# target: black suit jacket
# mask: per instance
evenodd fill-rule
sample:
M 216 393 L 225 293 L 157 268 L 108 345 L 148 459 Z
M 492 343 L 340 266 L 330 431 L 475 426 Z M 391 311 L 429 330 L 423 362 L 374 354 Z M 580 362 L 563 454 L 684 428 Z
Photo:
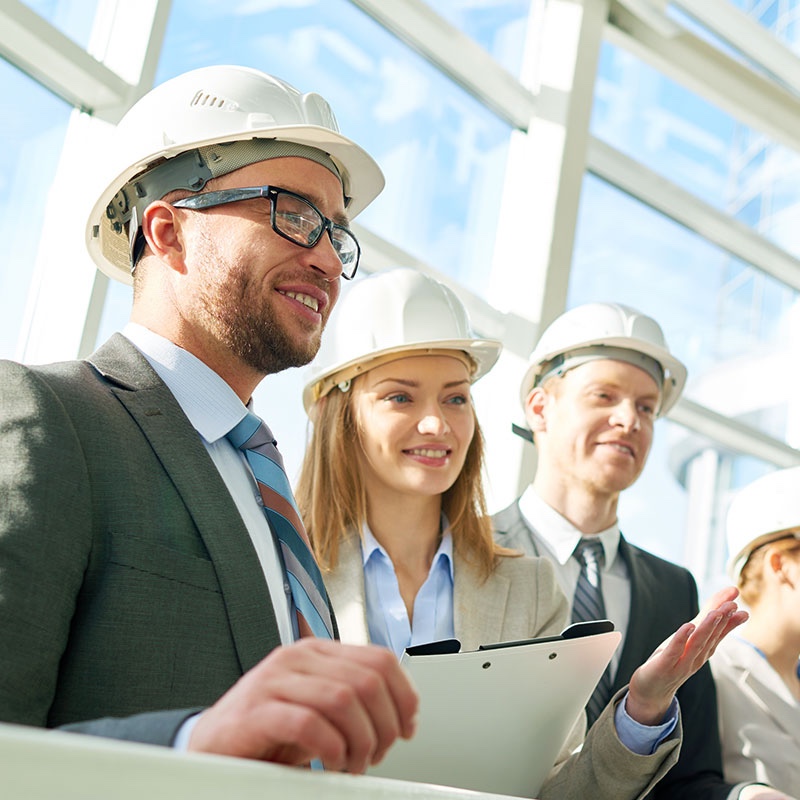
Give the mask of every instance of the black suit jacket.
M 698 613 L 697 585 L 689 571 L 630 544 L 621 536 L 619 551 L 628 568 L 631 592 L 630 618 L 614 683 L 615 691 L 629 683 L 632 674 L 664 640 Z M 657 785 L 649 796 L 654 800 L 725 800 L 734 786 L 723 781 L 715 688 L 710 669 L 707 663 L 677 691 L 683 723 L 683 740 L 678 762 Z M 493 517 L 497 540 L 503 545 L 521 550 L 529 555 L 548 555 L 540 547 L 515 502 Z

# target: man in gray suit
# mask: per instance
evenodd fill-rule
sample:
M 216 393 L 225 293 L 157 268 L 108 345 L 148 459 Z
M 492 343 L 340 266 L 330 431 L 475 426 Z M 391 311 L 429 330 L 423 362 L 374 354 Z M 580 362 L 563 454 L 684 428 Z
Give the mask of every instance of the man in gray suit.
M 517 501 L 493 517 L 500 543 L 552 559 L 560 584 L 570 600 L 581 597 L 582 569 L 578 559 L 579 543 L 591 540 L 600 541 L 599 587 L 605 614 L 623 634 L 623 644 L 612 662 L 610 675 L 598 685 L 594 706 L 600 708 L 627 683 L 663 640 L 698 613 L 697 588 L 690 572 L 629 544 L 620 533 L 617 518 L 619 494 L 635 482 L 645 465 L 652 440 L 654 419 L 666 413 L 679 397 L 686 379 L 686 368 L 670 353 L 656 321 L 626 306 L 594 302 L 565 312 L 545 330 L 531 357 L 519 391 L 529 428 L 516 431 L 536 442 L 537 468 L 533 483 Z M 715 692 L 708 665 L 698 660 L 698 670 L 676 690 L 684 729 L 679 761 L 652 791 L 652 798 L 725 800 L 786 797 L 762 785 L 728 785 L 722 778 Z M 735 596 L 735 589 L 724 589 L 712 603 Z M 572 606 L 580 617 L 581 599 Z
M 296 764 L 321 759 L 328 768 L 359 772 L 379 759 L 395 739 L 413 733 L 417 696 L 389 651 L 307 637 L 295 641 L 300 624 L 281 556 L 263 512 L 253 474 L 226 434 L 247 416 L 252 392 L 265 375 L 306 363 L 315 355 L 342 277 L 354 276 L 360 249 L 347 224 L 381 191 L 384 178 L 370 155 L 340 134 L 327 102 L 253 69 L 211 66 L 182 75 L 157 87 L 136 104 L 117 128 L 108 176 L 89 217 L 86 243 L 100 269 L 134 286 L 130 324 L 86 360 L 32 368 L 7 361 L 0 368 L 0 720 Z

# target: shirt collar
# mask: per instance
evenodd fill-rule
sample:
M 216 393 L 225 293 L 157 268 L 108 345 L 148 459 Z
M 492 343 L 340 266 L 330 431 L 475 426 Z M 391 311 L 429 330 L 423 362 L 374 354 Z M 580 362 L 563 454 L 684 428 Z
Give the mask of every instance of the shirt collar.
M 442 513 L 441 524 L 443 533 L 437 550 L 431 564 L 431 572 L 438 563 L 442 562 L 448 571 L 452 581 L 453 577 L 453 548 L 452 535 L 449 523 Z M 364 568 L 372 558 L 382 556 L 392 563 L 387 552 L 374 536 L 366 522 L 365 522 L 362 529 L 362 556 Z
M 543 500 L 535 491 L 532 485 L 529 485 L 519 500 L 519 507 L 525 521 L 548 545 L 558 562 L 563 565 L 569 561 L 579 541 L 584 535 L 568 520 Z M 605 569 L 611 568 L 617 556 L 620 538 L 620 528 L 617 520 L 612 526 L 595 534 L 603 544 L 605 560 Z
M 212 443 L 223 437 L 245 417 L 247 410 L 231 387 L 215 372 L 198 358 L 169 340 L 137 323 L 128 322 L 121 332 L 134 344 L 172 393 L 194 428 L 207 442 Z

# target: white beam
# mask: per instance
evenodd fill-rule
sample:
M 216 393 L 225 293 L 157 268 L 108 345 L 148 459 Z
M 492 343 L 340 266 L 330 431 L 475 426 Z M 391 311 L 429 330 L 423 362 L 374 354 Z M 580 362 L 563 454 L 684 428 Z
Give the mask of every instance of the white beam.
M 479 45 L 440 16 L 422 0 L 350 0 L 357 6 L 439 69 L 513 127 L 526 130 L 536 106 L 536 97 Z
M 19 0 L 4 0 L 0 8 L 0 56 L 4 58 L 73 106 L 92 113 L 98 108 L 124 103 L 131 87 L 116 74 L 91 56 L 82 48 Z
M 596 138 L 591 138 L 587 154 L 587 170 L 715 244 L 732 255 L 748 263 L 768 275 L 800 291 L 800 260 L 762 236 L 744 223 L 717 209 L 616 149 Z
M 775 77 L 796 94 L 800 95 L 800 58 L 773 33 L 728 0 L 675 0 L 676 5 L 738 51 L 748 59 Z
M 800 152 L 800 98 L 766 77 L 760 75 L 745 65 L 687 31 L 681 31 L 672 36 L 665 36 L 648 25 L 619 2 L 612 2 L 606 34 L 608 41 L 629 51 L 667 76 L 679 82 L 751 127 Z
M 743 423 L 713 411 L 684 397 L 671 410 L 668 415 L 669 419 L 708 438 L 715 449 L 719 447 L 752 456 L 782 468 L 800 465 L 800 451 Z

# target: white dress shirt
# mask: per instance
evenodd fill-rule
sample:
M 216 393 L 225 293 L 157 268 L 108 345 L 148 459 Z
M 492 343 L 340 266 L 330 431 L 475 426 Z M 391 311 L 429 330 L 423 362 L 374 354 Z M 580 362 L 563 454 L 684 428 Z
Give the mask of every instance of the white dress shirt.
M 543 554 L 553 562 L 557 578 L 570 603 L 570 614 L 581 566 L 572 555 L 583 534 L 563 516 L 549 505 L 529 486 L 520 499 L 519 506 L 523 517 L 533 531 Z M 627 566 L 619 555 L 620 529 L 616 522 L 610 528 L 595 534 L 603 544 L 605 561 L 602 571 L 602 592 L 607 616 L 622 634 L 622 641 L 610 663 L 615 674 L 624 644 L 630 616 L 630 586 Z

